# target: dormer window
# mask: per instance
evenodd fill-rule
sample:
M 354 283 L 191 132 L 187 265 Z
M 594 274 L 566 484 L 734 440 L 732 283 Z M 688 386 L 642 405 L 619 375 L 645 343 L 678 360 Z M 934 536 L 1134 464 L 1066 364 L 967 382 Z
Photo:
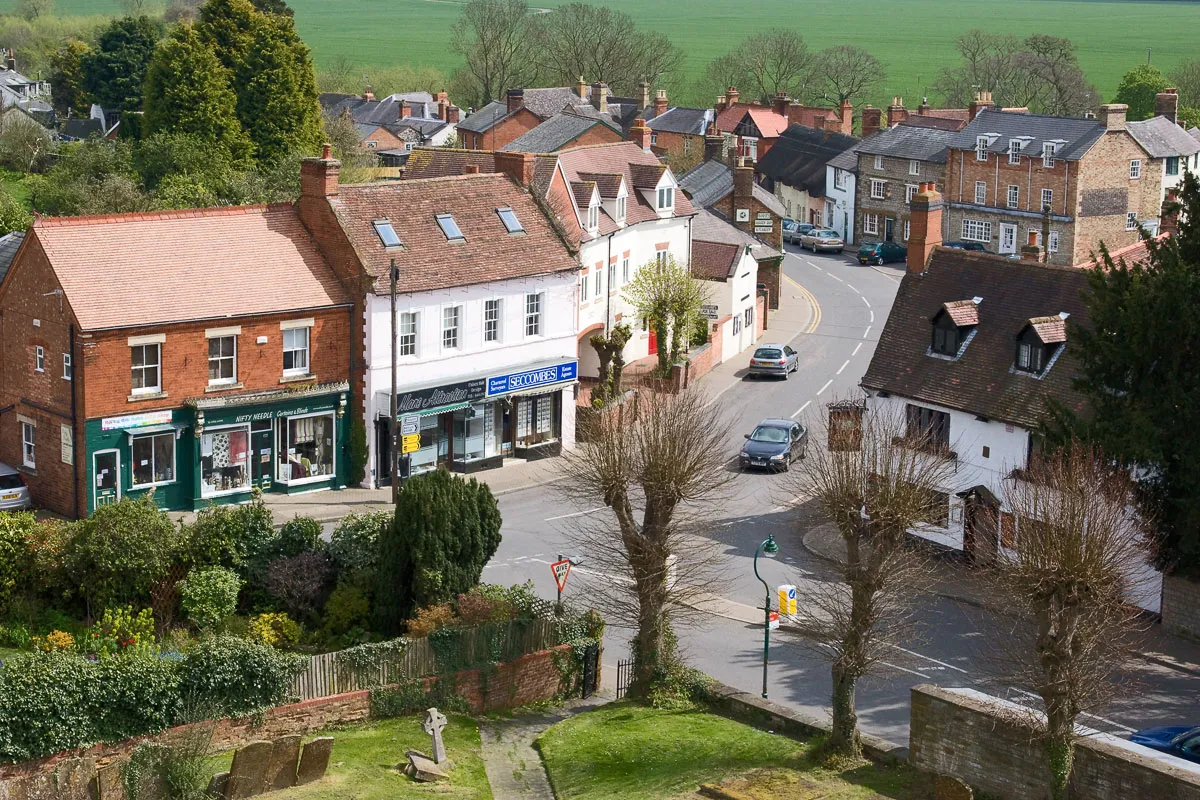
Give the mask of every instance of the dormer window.
M 599 205 L 594 203 L 588 207 L 587 224 L 588 229 L 594 231 L 598 229 L 599 223 Z
M 465 237 L 451 214 L 437 214 L 436 220 L 443 233 L 446 237 L 448 241 L 465 241 Z
M 385 248 L 402 247 L 402 242 L 395 230 L 391 222 L 387 220 L 377 220 L 372 223 L 376 233 Z
M 1043 167 L 1048 168 L 1053 168 L 1055 164 L 1055 158 L 1057 151 L 1057 144 L 1052 142 L 1043 143 L 1042 153 Z
M 1038 374 L 1042 372 L 1045 353 L 1045 348 L 1040 342 L 1032 341 L 1023 341 L 1018 344 L 1018 351 L 1016 364 L 1018 369 L 1027 372 Z
M 986 135 L 977 136 L 976 143 L 976 157 L 977 161 L 984 162 L 988 161 L 988 154 L 989 140 Z
M 932 319 L 932 338 L 930 348 L 930 354 L 956 358 L 964 345 L 969 339 L 979 322 L 978 305 L 983 298 L 974 298 L 969 300 L 946 302 Z
M 674 188 L 670 186 L 660 187 L 657 191 L 657 208 L 660 212 L 673 210 L 674 204 Z
M 626 221 L 627 201 L 627 197 L 623 195 L 616 198 L 615 204 L 616 206 L 616 222 L 620 225 L 624 225 Z
M 1055 316 L 1032 318 L 1018 336 L 1015 367 L 1019 371 L 1039 376 L 1047 370 L 1057 349 L 1066 343 L 1066 331 L 1065 322 L 1068 316 L 1065 312 Z
M 1009 164 L 1019 165 L 1021 160 L 1021 151 L 1024 143 L 1018 139 L 1010 139 L 1009 142 L 1008 158 Z

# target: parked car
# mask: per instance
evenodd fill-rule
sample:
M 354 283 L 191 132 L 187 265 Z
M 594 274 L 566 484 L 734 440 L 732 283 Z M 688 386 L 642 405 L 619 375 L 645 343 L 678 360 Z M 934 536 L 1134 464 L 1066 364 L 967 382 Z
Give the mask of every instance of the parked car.
M 894 242 L 888 241 L 875 242 L 868 241 L 861 244 L 857 254 L 858 261 L 863 264 L 870 264 L 881 265 L 888 262 L 903 261 L 907 259 L 907 248 Z
M 1132 742 L 1200 764 L 1200 727 L 1184 725 L 1164 726 L 1147 728 L 1133 733 L 1130 738 Z
M 783 241 L 786 243 L 799 243 L 803 235 L 813 230 L 815 226 L 809 223 L 803 223 L 788 219 L 783 219 Z
M 31 495 L 22 475 L 14 468 L 0 461 L 0 510 L 6 511 L 31 509 Z
M 966 241 L 950 241 L 942 243 L 942 246 L 976 252 L 990 252 L 981 243 Z
M 798 369 L 798 353 L 787 345 L 767 343 L 759 346 L 755 351 L 750 359 L 748 376 L 758 377 L 762 375 L 781 376 L 787 379 L 788 375 Z
M 752 433 L 745 435 L 746 441 L 739 456 L 739 468 L 761 468 L 787 472 L 790 464 L 798 458 L 805 458 L 808 436 L 807 429 L 801 424 L 788 419 L 766 419 L 759 423 Z
M 835 231 L 827 229 L 815 228 L 800 237 L 800 245 L 802 249 L 811 249 L 814 253 L 821 251 L 842 253 L 844 249 L 844 243 L 840 235 Z

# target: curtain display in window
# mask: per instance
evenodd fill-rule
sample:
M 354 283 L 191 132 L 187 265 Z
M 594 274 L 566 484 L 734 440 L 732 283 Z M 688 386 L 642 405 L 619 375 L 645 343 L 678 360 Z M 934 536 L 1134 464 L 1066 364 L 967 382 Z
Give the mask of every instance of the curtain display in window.
M 247 489 L 250 485 L 249 456 L 249 431 L 247 427 L 204 433 L 201 439 L 201 454 L 202 496 Z
M 171 431 L 147 436 L 140 436 L 132 438 L 132 486 L 137 487 L 145 485 L 165 483 L 174 481 L 175 449 L 175 433 Z
M 279 481 L 288 482 L 334 475 L 334 416 L 330 415 L 296 418 L 282 418 L 278 421 L 279 453 Z

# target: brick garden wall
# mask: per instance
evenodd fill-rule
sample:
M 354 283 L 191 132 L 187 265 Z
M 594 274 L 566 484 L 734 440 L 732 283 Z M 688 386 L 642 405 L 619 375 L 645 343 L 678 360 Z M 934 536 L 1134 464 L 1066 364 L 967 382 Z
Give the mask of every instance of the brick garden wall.
M 914 766 L 935 773 L 954 776 L 1001 800 L 1023 800 L 1048 796 L 1048 769 L 1042 744 L 1034 738 L 1030 730 L 1002 716 L 1001 702 L 925 684 L 912 688 L 909 758 Z M 1094 800 L 1127 800 L 1131 799 L 1178 800 L 1200 796 L 1200 767 L 1166 757 L 1160 758 L 1105 733 L 1082 738 L 1077 746 L 1072 781 L 1072 796 Z
M 1171 633 L 1200 639 L 1200 583 L 1177 575 L 1163 575 L 1163 583 L 1161 613 L 1164 628 Z

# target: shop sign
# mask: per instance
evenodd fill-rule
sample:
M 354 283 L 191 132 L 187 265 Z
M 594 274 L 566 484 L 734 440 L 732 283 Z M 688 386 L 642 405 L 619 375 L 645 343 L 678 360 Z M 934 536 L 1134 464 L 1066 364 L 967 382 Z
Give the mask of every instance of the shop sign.
M 332 411 L 336 408 L 337 400 L 328 396 L 318 396 L 306 402 L 281 402 L 265 407 L 261 405 L 247 406 L 243 409 L 233 408 L 201 409 L 205 416 L 205 424 L 209 426 L 228 423 L 240 424 L 326 411 Z
M 397 398 L 397 414 L 407 415 L 442 406 L 478 401 L 484 398 L 487 380 L 481 378 L 474 380 L 432 388 L 418 389 L 400 393 Z
M 577 379 L 577 361 L 571 361 L 556 365 L 493 377 L 487 380 L 487 396 L 496 396 Z
M 706 319 L 715 320 L 719 318 L 718 307 L 716 304 L 701 304 L 700 316 Z
M 101 419 L 101 431 L 117 430 L 167 424 L 172 422 L 172 410 L 167 410 L 147 412 L 106 418 Z

